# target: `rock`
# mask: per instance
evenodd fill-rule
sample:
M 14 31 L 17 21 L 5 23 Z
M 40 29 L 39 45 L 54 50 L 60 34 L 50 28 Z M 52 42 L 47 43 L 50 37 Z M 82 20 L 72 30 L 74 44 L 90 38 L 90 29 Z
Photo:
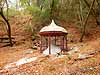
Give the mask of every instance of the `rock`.
M 15 62 L 8 64 L 4 66 L 4 69 L 9 69 L 15 67 L 16 67 L 16 62 Z
M 25 54 L 29 54 L 33 53 L 33 50 L 31 49 L 27 49 L 26 51 L 25 49 Z
M 5 69 L 1 69 L 3 70 L 0 70 L 0 73 L 7 73 L 9 71 Z
M 38 57 L 26 58 L 27 57 L 23 58 L 17 61 L 16 64 L 17 66 L 28 63 L 36 60 L 37 58 Z
M 74 62 L 74 60 L 70 60 L 69 59 L 68 64 L 73 64 Z
M 71 51 L 66 52 L 70 55 L 73 55 L 71 54 L 76 53 L 79 51 L 79 48 L 75 46 L 76 47 L 73 47 L 69 50 Z
M 59 55 L 58 58 L 62 58 L 67 57 L 67 55 Z
M 75 46 L 70 49 L 77 52 L 79 50 L 80 49 L 76 46 Z
M 80 68 L 80 71 L 83 73 L 89 72 L 95 70 L 95 68 L 93 67 L 84 67 L 86 68 L 82 67 L 84 68 Z
M 36 46 L 32 46 L 31 48 L 36 50 L 38 47 Z
M 91 67 L 88 69 L 93 70 L 96 68 Z
M 70 56 L 71 55 L 76 52 L 74 51 L 69 51 L 67 52 Z
M 29 63 L 33 61 L 37 60 L 37 57 L 28 58 L 24 57 L 26 58 L 22 58 L 15 62 L 11 63 L 8 64 L 4 66 L 4 69 L 8 70 L 19 66 L 24 64 Z M 2 70 L 1 69 L 1 71 L 2 71 Z
M 83 53 L 79 53 L 78 59 L 84 59 L 94 56 L 92 55 L 91 55 Z

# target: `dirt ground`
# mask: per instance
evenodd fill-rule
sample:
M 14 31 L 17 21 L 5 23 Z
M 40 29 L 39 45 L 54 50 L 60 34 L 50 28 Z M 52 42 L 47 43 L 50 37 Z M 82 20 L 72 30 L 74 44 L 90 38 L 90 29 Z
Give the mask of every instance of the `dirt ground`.
M 78 29 L 71 23 L 63 23 L 63 22 L 60 24 L 65 24 L 67 29 L 68 29 L 68 32 L 70 32 L 70 35 L 68 35 L 68 47 L 70 51 L 70 48 L 74 47 L 74 46 L 78 48 L 78 52 L 74 53 L 70 54 L 72 55 L 65 54 L 67 55 L 62 55 L 56 56 L 52 55 L 48 56 L 44 56 L 43 54 L 39 52 L 39 47 L 36 49 L 31 48 L 34 46 L 34 41 L 31 40 L 31 32 L 29 31 L 27 31 L 23 28 L 25 27 L 23 23 L 25 22 L 27 23 L 26 19 L 25 21 L 21 22 L 11 22 L 12 32 L 12 37 L 14 37 L 13 41 L 15 41 L 13 47 L 8 46 L 4 47 L 3 46 L 8 43 L 0 43 L 0 75 L 100 75 L 100 27 L 97 27 L 94 31 L 94 29 L 89 30 L 86 37 L 85 38 L 83 43 L 80 43 L 78 42 L 80 34 L 78 31 Z M 5 69 L 4 67 L 8 64 L 15 62 L 22 58 L 26 58 L 25 57 L 29 58 L 33 57 L 37 57 L 38 58 L 34 61 L 24 64 L 17 66 L 13 64 L 9 68 Z M 78 59 L 78 55 L 81 53 L 90 53 L 93 52 L 92 54 L 93 56 L 88 58 L 82 59 Z M 17 19 L 16 17 L 15 19 Z

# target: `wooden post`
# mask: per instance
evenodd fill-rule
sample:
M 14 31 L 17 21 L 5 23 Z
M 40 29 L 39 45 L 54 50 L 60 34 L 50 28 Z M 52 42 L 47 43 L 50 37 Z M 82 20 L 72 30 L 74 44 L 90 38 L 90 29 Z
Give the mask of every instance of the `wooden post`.
M 64 35 L 62 38 L 62 50 L 64 50 Z
M 62 35 L 60 38 L 60 45 L 61 51 L 62 53 L 62 48 L 63 50 L 62 45 Z
M 68 51 L 67 42 L 67 37 L 65 35 L 65 41 L 66 47 L 66 51 Z
M 48 39 L 46 38 L 46 48 L 48 48 Z M 44 36 L 46 37 L 48 36 Z
M 49 35 L 48 37 L 48 44 L 49 50 L 49 54 L 51 54 L 51 44 L 50 46 L 51 42 L 51 39 Z
M 42 53 L 42 36 L 40 36 L 40 53 Z
M 56 44 L 56 35 L 55 37 L 55 46 Z

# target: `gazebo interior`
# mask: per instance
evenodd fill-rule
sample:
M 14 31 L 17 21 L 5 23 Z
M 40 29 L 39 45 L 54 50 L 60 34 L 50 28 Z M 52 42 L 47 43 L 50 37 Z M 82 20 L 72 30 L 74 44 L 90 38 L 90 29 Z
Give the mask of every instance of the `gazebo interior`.
M 66 30 L 62 27 L 58 26 L 54 23 L 54 20 L 52 20 L 52 23 L 48 26 L 43 27 L 40 31 L 39 33 L 40 35 L 40 42 L 41 40 L 40 45 L 40 52 L 43 52 L 45 54 L 54 54 L 67 51 L 68 50 L 67 47 L 67 34 L 68 34 Z

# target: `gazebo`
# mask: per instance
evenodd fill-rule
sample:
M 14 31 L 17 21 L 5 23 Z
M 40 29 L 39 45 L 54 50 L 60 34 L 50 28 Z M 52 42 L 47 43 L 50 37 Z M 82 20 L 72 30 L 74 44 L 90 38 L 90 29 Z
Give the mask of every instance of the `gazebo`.
M 40 52 L 42 52 L 47 55 L 52 54 L 54 54 L 59 53 L 63 51 L 64 52 L 68 50 L 67 47 L 67 36 L 68 32 L 67 32 L 65 28 L 64 30 L 64 28 L 59 26 L 55 24 L 54 20 L 52 20 L 51 24 L 42 28 L 39 33 L 40 37 Z

